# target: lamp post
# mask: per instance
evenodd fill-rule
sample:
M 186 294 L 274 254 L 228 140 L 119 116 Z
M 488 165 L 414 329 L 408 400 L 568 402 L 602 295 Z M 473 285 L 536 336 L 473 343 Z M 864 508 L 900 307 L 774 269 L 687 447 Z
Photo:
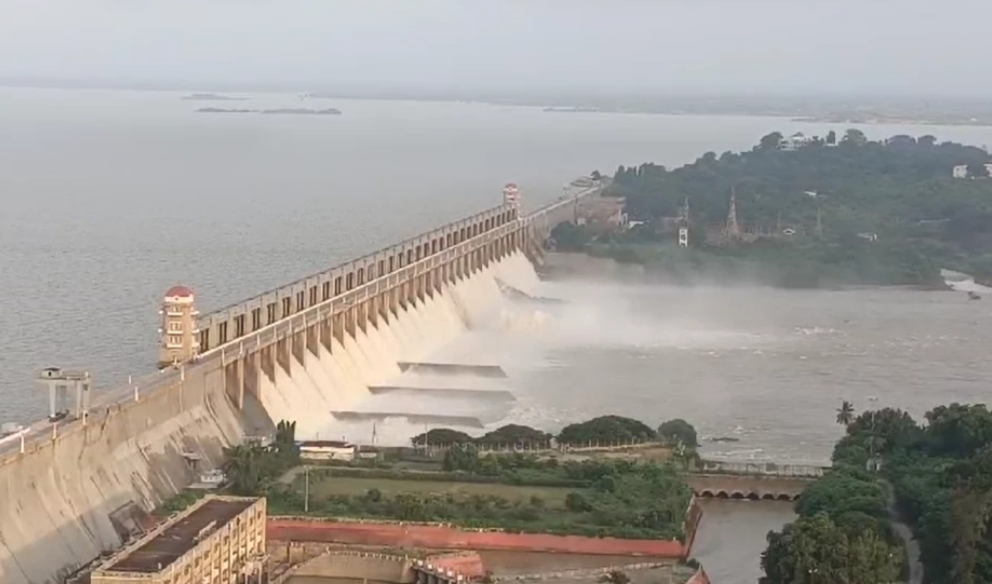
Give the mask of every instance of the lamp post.
M 869 449 L 869 459 L 868 463 L 870 471 L 876 471 L 878 466 L 875 459 L 875 444 L 876 440 L 875 427 L 875 423 L 876 405 L 878 401 L 878 396 L 868 396 L 871 410 L 870 411 L 870 426 Z

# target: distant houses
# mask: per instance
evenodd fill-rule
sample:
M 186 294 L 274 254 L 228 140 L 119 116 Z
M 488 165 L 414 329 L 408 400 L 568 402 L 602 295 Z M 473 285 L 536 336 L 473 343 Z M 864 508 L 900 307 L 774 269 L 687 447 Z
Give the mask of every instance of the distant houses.
M 969 178 L 969 165 L 965 164 L 954 165 L 952 172 L 952 178 Z M 992 176 L 992 163 L 985 163 L 984 165 L 986 172 L 986 176 Z
M 779 149 L 786 151 L 793 151 L 812 145 L 815 140 L 811 137 L 805 136 L 802 132 L 798 132 L 788 137 L 784 137 L 779 143 Z

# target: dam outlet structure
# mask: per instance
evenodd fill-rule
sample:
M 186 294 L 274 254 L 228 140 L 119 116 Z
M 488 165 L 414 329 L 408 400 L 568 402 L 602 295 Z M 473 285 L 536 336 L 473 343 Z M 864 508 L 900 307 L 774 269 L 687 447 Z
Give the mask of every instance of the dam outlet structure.
M 192 289 L 180 286 L 170 289 L 163 299 L 158 361 L 161 369 L 121 387 L 100 391 L 74 410 L 27 425 L 14 436 L 0 440 L 0 582 L 7 584 L 55 583 L 146 532 L 148 513 L 224 463 L 224 448 L 270 437 L 279 420 L 296 421 L 298 437 L 313 438 L 326 423 L 332 410 L 344 409 L 408 367 L 426 366 L 431 353 L 479 324 L 499 301 L 502 283 L 528 293 L 538 282 L 535 270 L 552 227 L 563 221 L 576 221 L 581 199 L 601 196 L 605 183 L 585 178 L 574 181 L 569 194 L 527 215 L 521 213 L 519 190 L 507 187 L 501 205 L 206 315 L 197 312 Z

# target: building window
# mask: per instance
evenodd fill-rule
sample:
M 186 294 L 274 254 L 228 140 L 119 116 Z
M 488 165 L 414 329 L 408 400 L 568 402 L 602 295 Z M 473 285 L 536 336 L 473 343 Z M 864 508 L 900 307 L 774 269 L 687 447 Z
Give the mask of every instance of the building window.
M 290 297 L 286 297 L 282 299 L 282 316 L 285 317 L 291 314 L 292 308 L 291 303 L 292 301 Z
M 334 279 L 334 295 L 337 296 L 342 293 L 342 278 L 339 276 Z
M 277 302 L 272 302 L 267 305 L 267 324 L 273 324 L 277 319 Z
M 228 338 L 227 334 L 228 324 L 227 322 L 222 322 L 218 324 L 219 334 L 219 344 L 223 344 L 227 342 Z
M 174 344 L 181 344 L 182 341 L 180 336 L 170 335 L 169 338 L 169 343 Z
M 175 332 L 182 332 L 182 323 L 178 321 L 170 321 L 168 325 L 168 330 Z
M 385 260 L 379 260 L 378 265 L 378 274 L 381 278 L 385 271 Z
M 329 300 L 330 296 L 330 282 L 324 282 L 322 285 L 322 300 Z
M 241 314 L 235 317 L 235 328 L 236 330 L 235 337 L 242 337 L 245 333 L 245 314 Z
M 303 291 L 297 293 L 297 312 L 304 310 L 305 306 L 305 295 Z
M 310 288 L 309 297 L 310 295 L 310 306 L 315 306 L 318 302 L 318 287 L 315 285 Z
M 252 324 L 252 331 L 258 330 L 261 326 L 261 308 L 256 308 L 251 310 Z
M 346 290 L 349 291 L 354 288 L 354 273 L 350 272 L 346 275 Z
M 365 269 L 363 268 L 359 268 L 357 273 L 358 285 L 360 286 L 364 284 L 365 276 Z

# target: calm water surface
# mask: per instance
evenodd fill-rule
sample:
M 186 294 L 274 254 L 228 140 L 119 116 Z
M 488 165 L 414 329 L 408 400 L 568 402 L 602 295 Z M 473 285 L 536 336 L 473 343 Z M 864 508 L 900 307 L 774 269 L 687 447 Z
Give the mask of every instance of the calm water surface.
M 671 166 L 687 162 L 707 150 L 747 149 L 769 130 L 822 134 L 839 127 L 761 118 L 542 113 L 540 109 L 464 104 L 322 100 L 305 107 L 339 107 L 345 115 L 319 118 L 193 113 L 202 103 L 181 100 L 182 93 L 0 89 L 0 416 L 0 422 L 41 416 L 45 401 L 31 382 L 34 369 L 50 365 L 90 368 L 98 385 L 119 385 L 129 374 L 149 371 L 155 358 L 157 306 L 161 292 L 178 281 L 193 286 L 203 310 L 219 307 L 500 202 L 501 185 L 515 180 L 529 206 L 558 197 L 564 182 L 593 170 L 651 161 Z M 607 411 L 654 420 L 685 416 L 707 436 L 735 436 L 741 441 L 714 454 L 822 460 L 838 434 L 832 411 L 842 398 L 865 404 L 868 394 L 916 413 L 951 399 L 986 401 L 992 310 L 984 303 L 964 303 L 958 295 L 892 291 L 798 293 L 747 289 L 694 291 L 592 283 L 548 288 L 571 301 L 561 329 L 542 339 L 518 341 L 521 355 L 512 365 L 519 400 L 509 418 L 551 427 Z M 696 549 L 717 582 L 754 583 L 764 532 L 788 519 L 788 513 L 738 506 L 710 510 Z M 909 131 L 978 144 L 992 143 L 992 128 L 862 127 L 871 138 Z M 251 95 L 250 108 L 300 106 L 294 95 Z

